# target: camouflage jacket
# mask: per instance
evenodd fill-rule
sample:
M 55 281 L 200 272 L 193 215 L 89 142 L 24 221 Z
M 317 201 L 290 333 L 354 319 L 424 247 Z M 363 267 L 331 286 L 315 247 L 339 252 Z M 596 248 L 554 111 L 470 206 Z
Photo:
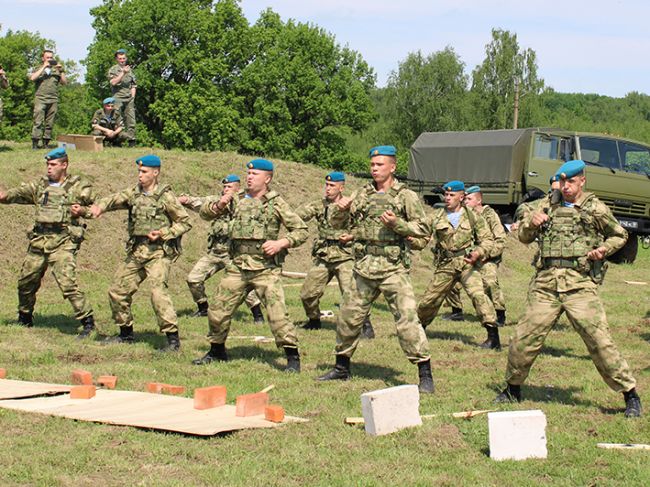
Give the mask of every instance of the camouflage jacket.
M 124 128 L 124 123 L 119 111 L 120 110 L 113 110 L 109 117 L 102 108 L 96 110 L 91 121 L 91 125 L 100 125 L 100 126 L 111 130 L 115 130 L 120 127 Z
M 497 212 L 492 208 L 490 206 L 484 205 L 478 213 L 486 222 L 493 236 L 493 247 L 486 255 L 484 259 L 486 261 L 493 260 L 497 261 L 501 259 L 507 240 L 507 235 Z
M 45 69 L 39 77 L 34 81 L 36 89 L 35 92 L 35 100 L 45 103 L 53 103 L 58 101 L 58 93 L 61 77 L 61 71 L 55 67 Z
M 51 186 L 47 177 L 7 190 L 7 197 L 3 204 L 21 204 L 32 205 L 36 206 L 34 229 L 29 232 L 30 246 L 32 250 L 44 252 L 52 252 L 64 245 L 69 244 L 78 247 L 83 240 L 85 232 L 85 226 L 78 217 L 73 217 L 70 213 L 70 207 L 74 204 L 80 204 L 90 219 L 89 206 L 94 203 L 96 196 L 90 183 L 76 175 L 68 175 L 60 186 Z
M 237 197 L 232 199 L 230 204 L 222 210 L 215 211 L 213 207 L 220 197 L 213 197 L 207 198 L 200 210 L 200 216 L 209 221 L 219 218 L 228 220 L 228 236 L 231 242 L 230 251 L 233 264 L 242 270 L 261 270 L 281 266 L 287 252 L 282 252 L 278 255 L 271 257 L 266 256 L 261 248 L 263 243 L 268 240 L 276 240 L 280 238 L 280 230 L 283 225 L 288 232 L 283 236 L 289 241 L 291 247 L 295 247 L 305 242 L 308 236 L 307 226 L 302 220 L 275 191 L 269 191 L 260 198 L 249 198 L 241 191 Z
M 111 86 L 112 95 L 116 98 L 123 100 L 131 100 L 131 88 L 136 87 L 136 78 L 132 69 L 130 72 L 126 73 L 119 83 Z M 117 76 L 122 72 L 122 68 L 119 64 L 115 64 L 109 69 L 108 76 L 109 81 Z
M 345 225 L 345 220 L 337 219 L 337 215 L 340 211 L 338 205 L 327 201 L 327 198 L 320 201 L 315 201 L 304 205 L 296 211 L 303 221 L 307 222 L 312 219 L 316 220 L 318 227 L 318 235 L 314 242 L 312 253 L 314 257 L 328 263 L 336 263 L 354 259 L 353 247 L 352 243 L 343 244 L 339 242 L 339 236 L 349 232 L 349 221 Z

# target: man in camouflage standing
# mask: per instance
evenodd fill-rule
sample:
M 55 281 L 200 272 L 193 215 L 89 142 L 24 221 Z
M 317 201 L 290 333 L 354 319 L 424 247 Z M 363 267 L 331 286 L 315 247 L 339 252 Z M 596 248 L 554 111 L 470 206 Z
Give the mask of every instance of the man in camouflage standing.
M 107 341 L 118 343 L 133 343 L 135 339 L 133 329 L 133 317 L 131 311 L 132 297 L 145 279 L 149 278 L 151 282 L 151 301 L 161 332 L 166 334 L 168 343 L 164 351 L 174 352 L 180 350 L 180 342 L 177 324 L 177 317 L 168 290 L 168 281 L 171 264 L 180 254 L 180 237 L 191 228 L 190 219 L 185 209 L 181 206 L 169 185 L 160 185 L 158 181 L 161 163 L 160 157 L 153 155 L 147 155 L 137 159 L 138 171 L 138 185 L 110 196 L 100 199 L 91 209 L 94 217 L 98 217 L 104 212 L 124 209 L 128 209 L 128 230 L 129 236 L 126 259 L 116 272 L 109 294 L 113 318 L 120 329 L 119 335 Z
M 9 81 L 6 75 L 6 73 L 2 66 L 0 66 L 0 89 L 7 89 L 9 86 Z M 3 102 L 1 97 L 0 99 L 0 124 L 2 123 L 3 119 Z
M 58 108 L 58 93 L 59 85 L 63 85 L 67 84 L 67 79 L 63 67 L 54 57 L 53 51 L 45 49 L 42 54 L 42 60 L 43 64 L 32 72 L 29 79 L 34 82 L 36 87 L 35 93 L 33 123 L 32 134 L 32 149 L 39 149 L 39 143 L 42 137 L 44 148 L 48 148 L 52 135 L 52 130 L 57 112 Z
M 112 95 L 115 99 L 115 108 L 120 114 L 124 122 L 126 129 L 126 137 L 129 147 L 135 146 L 136 140 L 136 127 L 135 106 L 136 88 L 137 90 L 136 78 L 131 66 L 128 63 L 127 54 L 125 49 L 118 49 L 115 53 L 116 64 L 111 67 L 108 73 L 108 77 L 112 92 Z
M 426 328 L 434 319 L 445 297 L 457 282 L 461 283 L 471 300 L 482 324 L 487 331 L 487 338 L 479 347 L 498 350 L 501 348 L 494 307 L 485 293 L 479 267 L 481 260 L 490 256 L 494 246 L 493 237 L 484 219 L 472 209 L 466 207 L 463 203 L 465 186 L 462 181 L 450 181 L 444 185 L 445 208 L 436 208 L 430 217 L 432 238 L 435 242 L 434 253 L 437 257 L 438 264 L 433 277 L 418 304 L 417 312 L 422 326 Z
M 229 222 L 227 218 L 212 219 L 208 242 L 208 251 L 193 267 L 186 280 L 194 301 L 197 305 L 197 311 L 191 316 L 196 317 L 204 317 L 208 315 L 208 301 L 205 291 L 205 282 L 219 271 L 227 267 L 231 260 L 229 255 L 230 243 L 228 236 L 228 226 Z M 256 324 L 264 324 L 264 319 L 261 307 L 261 302 L 254 291 L 250 291 L 244 300 L 250 309 Z M 222 179 L 223 188 L 222 196 L 226 194 L 243 195 L 243 190 L 240 189 L 240 179 L 237 175 L 231 174 Z M 179 202 L 184 206 L 194 211 L 199 211 L 206 198 L 179 195 Z
M 394 315 L 399 343 L 407 358 L 418 366 L 420 393 L 433 393 L 434 389 L 428 345 L 424 331 L 417 321 L 415 312 L 416 302 L 409 273 L 410 263 L 410 251 L 409 236 L 422 238 L 430 233 L 425 221 L 424 210 L 416 194 L 394 178 L 396 163 L 396 149 L 392 146 L 377 146 L 370 150 L 370 171 L 374 181 L 353 194 L 351 198 L 343 197 L 337 202 L 340 209 L 350 211 L 348 216 L 345 211 L 340 212 L 340 221 L 350 218 L 352 234 L 342 236 L 343 241 L 354 239 L 359 249 L 355 262 L 351 290 L 344 295 L 337 325 L 336 352 L 336 364 L 332 370 L 317 379 L 322 381 L 337 380 L 347 380 L 350 376 L 350 360 L 358 345 L 363 323 L 373 303 L 382 292 Z
M 37 181 L 14 188 L 0 193 L 0 203 L 36 205 L 36 216 L 27 253 L 22 266 L 18 284 L 18 323 L 28 327 L 33 326 L 33 312 L 38 291 L 45 273 L 50 266 L 55 279 L 65 298 L 69 300 L 75 312 L 75 316 L 82 324 L 83 328 L 78 338 L 86 338 L 95 327 L 92 309 L 86 299 L 77 282 L 77 254 L 84 237 L 85 225 L 80 222 L 80 217 L 91 217 L 89 207 L 96 199 L 90 183 L 77 176 L 68 175 L 68 157 L 65 149 L 59 148 L 48 153 L 45 157 L 48 175 Z
M 209 198 L 201 208 L 200 215 L 205 219 L 228 218 L 232 262 L 226 267 L 226 274 L 219 283 L 214 302 L 209 308 L 208 313 L 210 350 L 202 357 L 192 361 L 196 365 L 228 360 L 225 344 L 230 328 L 232 315 L 252 287 L 265 305 L 269 324 L 277 347 L 284 349 L 287 359 L 286 372 L 300 372 L 300 359 L 295 325 L 289 320 L 281 279 L 281 266 L 288 249 L 302 244 L 308 238 L 307 226 L 279 195 L 269 187 L 273 177 L 274 167 L 272 162 L 264 159 L 254 159 L 247 164 L 246 194 L 227 193 L 218 198 Z M 283 238 L 278 237 L 282 225 L 288 230 Z
M 315 241 L 312 249 L 313 265 L 308 272 L 301 290 L 300 295 L 308 321 L 302 328 L 311 330 L 321 328 L 320 312 L 319 303 L 329 282 L 336 276 L 342 297 L 349 288 L 351 282 L 354 263 L 354 254 L 352 242 L 342 242 L 339 237 L 348 232 L 349 223 L 344 225 L 343 229 L 335 229 L 331 223 L 332 214 L 338 210 L 337 202 L 342 198 L 345 185 L 345 174 L 341 172 L 331 172 L 325 178 L 325 197 L 321 200 L 306 204 L 297 210 L 298 215 L 306 222 L 312 219 L 317 220 L 318 230 L 318 237 Z M 362 337 L 372 339 L 375 335 L 370 320 L 366 316 L 362 330 Z
M 598 371 L 608 386 L 615 391 L 623 393 L 626 406 L 625 417 L 637 417 L 641 416 L 641 401 L 635 389 L 636 383 L 627 363 L 611 339 L 603 304 L 597 292 L 598 284 L 604 277 L 605 258 L 618 250 L 626 243 L 627 233 L 613 216 L 610 210 L 592 193 L 583 191 L 586 181 L 584 161 L 576 160 L 564 163 L 558 171 L 563 201 L 551 205 L 551 198 L 544 199 L 537 208 L 526 217 L 519 229 L 519 239 L 524 243 L 532 243 L 537 237 L 540 250 L 537 271 L 530 285 L 526 310 L 516 327 L 515 334 L 510 343 L 506 373 L 507 386 L 496 398 L 496 402 L 521 401 L 521 387 L 551 328 L 561 313 L 565 312 L 572 325 L 584 341 Z

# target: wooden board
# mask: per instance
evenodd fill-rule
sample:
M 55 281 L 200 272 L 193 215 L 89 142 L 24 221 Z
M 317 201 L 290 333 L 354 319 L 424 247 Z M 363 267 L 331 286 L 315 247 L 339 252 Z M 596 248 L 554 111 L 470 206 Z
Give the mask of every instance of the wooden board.
M 235 416 L 235 405 L 228 405 L 206 410 L 196 410 L 193 406 L 193 399 L 187 398 L 131 391 L 105 390 L 100 389 L 94 398 L 86 400 L 70 399 L 69 394 L 59 396 L 14 400 L 0 400 L 0 408 L 57 416 L 78 420 L 182 433 L 201 436 L 211 436 L 219 433 L 244 429 L 265 428 L 273 428 L 289 422 L 304 422 L 304 419 L 286 416 L 283 423 L 275 423 L 265 420 L 263 415 L 244 417 Z
M 0 400 L 7 399 L 17 399 L 34 397 L 60 394 L 69 392 L 72 386 L 57 384 L 53 384 L 5 379 L 0 379 Z

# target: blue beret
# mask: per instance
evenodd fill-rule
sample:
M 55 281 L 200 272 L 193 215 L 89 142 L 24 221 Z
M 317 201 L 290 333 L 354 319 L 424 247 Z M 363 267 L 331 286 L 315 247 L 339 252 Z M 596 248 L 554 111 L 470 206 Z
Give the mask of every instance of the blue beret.
M 369 157 L 381 155 L 386 156 L 396 156 L 396 152 L 397 152 L 395 147 L 391 145 L 384 145 L 380 146 L 377 146 L 370 149 L 369 153 Z
M 549 184 L 551 184 L 551 185 L 559 180 L 559 178 L 557 174 L 556 174 L 552 176 L 551 176 L 549 180 Z
M 156 168 L 161 166 L 161 160 L 158 156 L 151 154 L 140 157 L 136 160 L 136 164 L 141 167 L 152 167 Z
M 264 159 L 254 159 L 249 162 L 246 167 L 249 169 L 254 169 L 267 171 L 274 172 L 274 167 L 272 162 L 268 160 Z
M 564 163 L 558 170 L 555 175 L 561 179 L 565 179 L 573 177 L 584 172 L 585 167 L 585 163 L 581 160 L 572 160 Z
M 446 191 L 456 192 L 459 191 L 464 191 L 465 187 L 464 182 L 456 180 L 452 181 L 450 181 L 443 186 L 443 189 Z
M 67 154 L 65 148 L 60 147 L 62 148 L 57 148 L 49 152 L 44 156 L 47 161 L 62 158 L 67 156 Z
M 115 102 L 115 98 L 111 97 L 107 97 L 109 98 L 105 98 L 102 103 L 105 105 L 106 104 L 114 104 Z
M 468 194 L 476 193 L 480 193 L 481 191 L 480 185 L 479 187 L 477 184 L 466 189 L 465 192 Z
M 115 52 L 116 56 L 118 54 L 127 54 L 127 51 L 123 48 L 119 48 L 121 49 L 117 49 Z
M 228 175 L 222 179 L 222 183 L 225 184 L 229 183 L 240 182 L 240 178 L 236 175 L 234 174 L 230 174 Z
M 327 176 L 326 174 L 325 180 L 331 182 L 345 182 L 345 174 L 342 172 L 333 171 L 335 172 L 330 172 Z

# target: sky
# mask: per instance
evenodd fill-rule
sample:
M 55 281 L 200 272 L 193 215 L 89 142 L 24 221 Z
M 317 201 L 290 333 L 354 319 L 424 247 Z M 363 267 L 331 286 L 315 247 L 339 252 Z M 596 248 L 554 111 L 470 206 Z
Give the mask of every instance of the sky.
M 378 86 L 385 86 L 389 76 L 409 53 L 419 51 L 426 55 L 451 45 L 464 63 L 468 74 L 485 58 L 485 46 L 491 40 L 491 29 L 500 28 L 516 34 L 521 48 L 530 48 L 537 53 L 538 74 L 547 85 L 559 92 L 595 93 L 608 96 L 621 97 L 632 91 L 650 94 L 650 30 L 647 25 L 650 14 L 650 3 L 646 0 L 544 0 L 538 1 L 502 0 L 240 0 L 241 9 L 252 24 L 263 10 L 270 7 L 283 18 L 315 24 L 334 35 L 337 42 L 359 52 L 376 73 Z M 0 0 L 0 36 L 9 29 L 35 31 L 56 42 L 58 53 L 62 58 L 80 60 L 86 56 L 86 49 L 94 37 L 89 9 L 102 2 L 94 0 Z

